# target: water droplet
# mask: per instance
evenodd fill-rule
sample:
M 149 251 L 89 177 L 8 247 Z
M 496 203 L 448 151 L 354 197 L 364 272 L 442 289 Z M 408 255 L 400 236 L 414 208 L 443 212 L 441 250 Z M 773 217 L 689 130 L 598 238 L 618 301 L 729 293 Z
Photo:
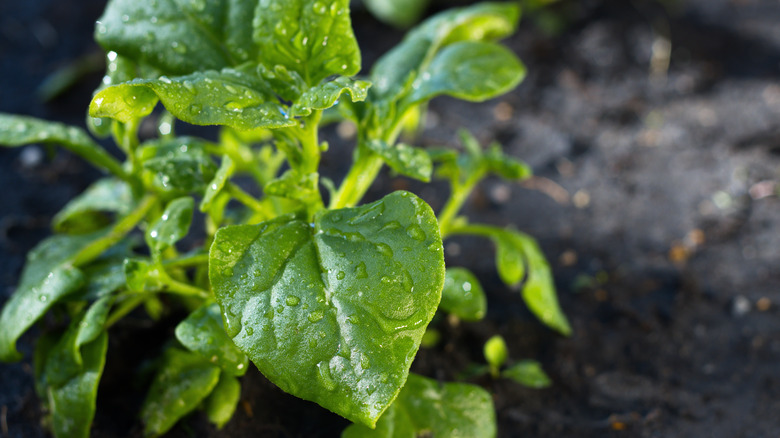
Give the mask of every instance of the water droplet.
M 158 18 L 155 16 L 153 16 L 150 18 L 150 22 L 153 24 L 157 23 L 158 22 Z
M 202 106 L 198 104 L 192 104 L 191 106 L 190 104 L 189 110 L 192 114 L 199 115 L 202 111 Z
M 238 90 L 234 87 L 228 84 L 223 84 L 224 88 L 230 93 L 234 94 L 238 94 Z
M 284 23 L 280 21 L 275 27 L 275 30 L 278 35 L 282 36 L 286 36 L 288 32 L 286 27 Z
M 173 82 L 168 77 L 163 75 L 164 76 L 160 76 L 159 79 L 160 81 L 166 84 L 170 84 Z
M 102 22 L 98 21 L 96 22 L 97 26 L 97 29 L 98 33 L 103 34 L 104 34 L 107 32 L 107 28 L 106 27 Z
M 370 368 L 370 361 L 369 357 L 365 354 L 361 353 L 361 358 L 360 362 L 361 368 L 365 370 L 366 369 Z
M 326 13 L 328 9 L 327 10 L 327 6 L 324 3 L 320 1 L 316 1 L 313 5 L 312 10 L 317 14 L 321 15 Z
M 366 278 L 368 277 L 366 269 L 366 266 L 364 262 L 361 262 L 356 266 L 355 273 L 356 278 L 361 279 Z
M 150 237 L 153 238 L 153 239 L 158 237 L 158 231 L 156 230 L 152 230 L 150 233 Z
M 212 355 L 210 359 L 211 362 L 216 363 L 218 359 L 218 356 L 216 355 Z
M 343 280 L 345 277 L 345 273 L 343 271 L 339 271 L 336 276 L 337 279 L 339 280 Z
M 407 235 L 413 239 L 418 241 L 422 241 L 426 239 L 426 234 L 418 224 L 413 224 L 406 228 Z
M 330 368 L 328 362 L 322 361 L 317 364 L 318 377 L 321 383 L 328 391 L 332 391 L 336 389 L 337 385 L 331 374 Z
M 45 302 L 48 301 L 48 296 L 46 295 L 41 295 L 40 294 L 39 299 L 41 302 Z
M 182 54 L 186 54 L 188 49 L 187 50 L 187 46 L 181 43 L 175 41 L 171 43 L 171 46 L 176 53 Z
M 378 252 L 387 257 L 392 258 L 394 254 L 392 248 L 388 245 L 384 243 L 379 243 L 375 245 Z
M 130 19 L 129 15 L 125 14 L 124 13 L 121 17 L 122 22 L 123 22 L 127 23 Z
M 297 306 L 300 302 L 300 298 L 296 296 L 291 295 L 286 298 L 286 302 L 288 306 Z
M 252 327 L 247 327 L 246 330 L 246 332 L 248 336 L 252 336 L 254 332 L 254 331 Z
M 315 323 L 323 319 L 325 313 L 321 310 L 316 310 L 309 314 L 308 319 L 310 322 Z

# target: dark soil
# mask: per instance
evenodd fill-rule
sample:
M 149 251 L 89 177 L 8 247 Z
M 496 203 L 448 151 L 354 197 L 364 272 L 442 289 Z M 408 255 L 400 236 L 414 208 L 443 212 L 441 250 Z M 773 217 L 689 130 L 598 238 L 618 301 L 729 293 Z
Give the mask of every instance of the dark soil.
M 435 323 L 444 336 L 438 347 L 420 352 L 412 371 L 451 382 L 471 363 L 482 362 L 481 344 L 496 332 L 507 338 L 512 359 L 536 358 L 555 381 L 551 389 L 531 390 L 506 381 L 474 380 L 494 393 L 501 437 L 777 437 L 780 426 L 780 213 L 780 4 L 774 0 L 697 0 L 666 2 L 583 0 L 558 5 L 568 24 L 559 36 L 548 36 L 528 16 L 508 43 L 526 62 L 530 75 L 516 91 L 497 100 L 474 105 L 444 98 L 433 102 L 419 144 L 455 143 L 457 128 L 468 127 L 484 142 L 499 140 L 512 155 L 528 160 L 538 177 L 520 187 L 497 180 L 486 181 L 472 198 L 466 211 L 473 221 L 515 226 L 537 237 L 551 262 L 563 307 L 574 327 L 574 336 L 563 339 L 540 325 L 528 312 L 518 294 L 502 285 L 495 274 L 491 243 L 473 239 L 451 240 L 445 246 L 448 264 L 469 266 L 483 281 L 489 296 L 489 314 L 484 322 L 451 324 L 445 317 Z M 53 71 L 97 50 L 90 31 L 104 4 L 97 0 L 0 2 L 0 111 L 26 114 L 83 125 L 83 114 L 101 72 L 91 73 L 55 101 L 44 103 L 34 97 L 37 86 Z M 48 233 L 49 218 L 99 174 L 77 159 L 61 152 L 51 159 L 38 146 L 0 151 L 0 288 L 4 301 L 12 292 L 27 251 Z M 336 436 L 348 422 L 314 405 L 284 394 L 255 370 L 245 377 L 241 409 L 223 431 L 218 432 L 196 413 L 171 432 L 174 437 L 281 436 Z M 170 334 L 171 323 L 154 326 L 139 315 L 113 330 L 105 376 L 100 389 L 94 437 L 140 436 L 141 427 L 135 417 L 144 392 L 136 370 Z M 19 345 L 27 355 L 22 363 L 0 366 L 0 434 L 9 437 L 45 437 L 31 376 L 30 355 L 34 335 L 27 335 Z M 359 12 L 356 25 L 368 63 L 401 37 Z M 446 194 L 439 184 L 418 190 L 436 209 Z M 369 196 L 411 185 L 407 180 L 387 178 Z M 331 155 L 324 160 L 338 171 L 344 160 Z

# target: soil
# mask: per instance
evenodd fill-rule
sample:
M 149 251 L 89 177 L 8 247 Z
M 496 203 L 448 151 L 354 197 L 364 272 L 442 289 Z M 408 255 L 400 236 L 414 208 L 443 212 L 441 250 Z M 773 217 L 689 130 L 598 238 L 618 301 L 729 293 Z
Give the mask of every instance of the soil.
M 555 9 L 566 24 L 556 36 L 541 30 L 542 20 L 526 17 L 508 45 L 522 57 L 530 73 L 517 90 L 497 100 L 475 104 L 444 98 L 432 102 L 418 145 L 455 144 L 457 128 L 470 128 L 484 144 L 494 140 L 533 166 L 537 177 L 519 187 L 493 178 L 482 184 L 465 209 L 472 221 L 514 226 L 537 237 L 551 264 L 562 305 L 575 331 L 566 339 L 541 326 L 527 311 L 518 293 L 503 286 L 495 273 L 491 243 L 475 239 L 455 239 L 444 244 L 448 264 L 468 266 L 481 278 L 489 296 L 489 314 L 483 322 L 454 324 L 445 317 L 433 323 L 443 334 L 440 345 L 420 351 L 412 371 L 451 382 L 470 364 L 482 362 L 481 347 L 496 332 L 507 339 L 512 359 L 537 358 L 555 383 L 549 389 L 531 390 L 511 382 L 471 379 L 493 392 L 501 437 L 776 437 L 780 427 L 780 219 L 780 4 L 774 0 L 603 1 L 583 0 L 559 4 Z M 48 74 L 97 51 L 90 32 L 105 3 L 99 0 L 0 2 L 0 110 L 83 125 L 83 114 L 101 72 L 89 73 L 58 98 L 43 103 L 34 92 Z M 62 152 L 50 157 L 42 147 L 0 150 L 0 186 L 7 190 L 0 205 L 0 291 L 3 302 L 13 291 L 27 251 L 48 234 L 51 216 L 99 175 L 80 160 Z M 242 403 L 234 419 L 218 432 L 199 414 L 191 415 L 169 434 L 174 437 L 278 436 L 283 437 L 337 436 L 347 420 L 284 393 L 253 369 L 243 381 Z M 144 393 L 137 370 L 170 334 L 173 320 L 153 326 L 139 314 L 112 330 L 106 372 L 100 388 L 93 437 L 140 436 L 141 426 L 135 417 Z M 24 362 L 0 366 L 0 434 L 10 437 L 47 437 L 33 387 L 30 359 L 34 333 L 21 339 Z M 368 64 L 402 36 L 357 10 L 356 27 Z M 386 177 L 368 195 L 375 198 L 391 189 L 411 187 L 437 209 L 447 192 L 438 184 L 422 187 L 403 179 Z M 323 163 L 343 173 L 339 136 L 332 129 L 334 147 Z

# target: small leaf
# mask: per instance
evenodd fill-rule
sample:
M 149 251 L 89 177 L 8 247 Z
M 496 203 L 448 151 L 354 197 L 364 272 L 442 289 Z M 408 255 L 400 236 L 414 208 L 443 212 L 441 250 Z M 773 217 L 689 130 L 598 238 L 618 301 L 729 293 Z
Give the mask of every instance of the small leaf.
M 128 213 L 134 208 L 135 204 L 130 186 L 123 181 L 112 178 L 104 178 L 94 183 L 80 195 L 70 201 L 53 219 L 53 226 L 56 232 L 75 234 L 81 234 L 96 231 L 110 224 L 112 218 L 105 213 L 115 213 L 118 217 Z
M 365 81 L 355 80 L 342 76 L 340 76 L 332 80 L 323 82 L 313 87 L 305 92 L 300 96 L 292 107 L 291 114 L 296 117 L 309 115 L 312 110 L 323 110 L 331 107 L 335 105 L 342 94 L 348 93 L 352 102 L 356 102 L 365 100 L 367 95 L 367 91 L 371 84 Z
M 114 0 L 108 3 L 104 14 L 97 20 L 95 38 L 107 50 L 112 50 L 139 63 L 155 66 L 165 74 L 187 74 L 198 70 L 215 69 L 238 65 L 257 57 L 259 52 L 257 46 L 253 44 L 251 26 L 256 0 L 217 0 L 213 1 L 159 0 L 152 2 L 140 2 L 132 0 Z
M 48 388 L 48 401 L 52 416 L 52 428 L 56 438 L 87 438 L 90 434 L 90 427 L 95 414 L 98 385 L 103 371 L 108 343 L 108 336 L 106 332 L 101 332 L 96 339 L 83 346 L 81 350 L 83 364 L 79 372 L 60 386 Z
M 124 272 L 126 279 L 126 283 L 129 290 L 135 292 L 153 292 L 161 290 L 163 285 L 158 265 L 146 260 L 140 259 L 127 259 L 124 263 Z
M 170 78 L 163 76 L 157 79 L 139 79 L 106 88 L 95 95 L 90 105 L 90 115 L 94 117 L 109 117 L 125 122 L 142 118 L 150 114 L 159 100 L 168 111 L 182 121 L 197 125 L 225 125 L 241 130 L 294 126 L 297 122 L 289 117 L 286 109 L 278 100 L 267 82 L 250 65 L 240 69 L 226 68 L 220 71 L 211 70 Z
M 187 235 L 191 224 L 194 205 L 193 198 L 188 196 L 175 199 L 169 202 L 160 218 L 156 221 L 147 229 L 146 238 L 147 244 L 153 253 L 159 253 L 172 246 L 178 241 Z
M 269 379 L 285 391 L 304 399 L 313 401 L 351 420 L 372 426 L 398 393 L 405 380 L 426 328 L 435 313 L 444 279 L 443 255 L 437 221 L 429 206 L 411 193 L 395 192 L 379 201 L 359 207 L 327 211 L 315 217 L 313 228 L 308 222 L 285 217 L 255 225 L 241 225 L 222 228 L 217 233 L 210 252 L 209 277 L 222 312 L 227 333 Z
M 225 332 L 219 307 L 216 302 L 199 308 L 177 326 L 175 331 L 177 339 L 189 350 L 200 354 L 203 358 L 216 365 L 220 366 L 223 370 L 231 375 L 240 376 L 246 373 L 248 361 L 247 356 L 239 350 Z
M 396 27 L 403 28 L 410 26 L 419 20 L 430 1 L 428 0 L 364 0 L 364 4 L 371 12 L 375 16 L 380 20 Z
M 468 270 L 464 268 L 447 268 L 446 273 L 440 308 L 445 311 L 467 321 L 476 321 L 484 318 L 487 310 L 487 301 L 483 290 L 477 278 Z
M 499 275 L 502 281 L 509 286 L 513 286 L 519 284 L 523 279 L 525 275 L 525 259 L 522 242 L 518 239 L 516 235 L 510 232 L 498 232 L 494 234 L 493 239 L 497 246 L 496 259 L 496 264 Z
M 500 45 L 492 43 L 469 41 L 465 41 L 450 45 L 441 50 L 413 84 L 413 91 L 408 99 L 412 102 L 420 102 L 444 94 L 471 101 L 483 101 L 497 96 L 514 88 L 525 77 L 525 67 L 512 52 Z
M 199 206 L 200 212 L 205 212 L 210 208 L 216 197 L 222 190 L 229 179 L 233 174 L 235 170 L 235 165 L 232 159 L 226 155 L 223 155 L 221 164 L 214 177 L 206 187 L 203 198 Z
M 509 367 L 502 372 L 502 377 L 508 378 L 516 382 L 528 387 L 540 389 L 549 387 L 552 383 L 550 379 L 544 371 L 539 362 L 532 360 L 523 360 Z
M 206 413 L 210 421 L 220 430 L 232 417 L 240 400 L 241 390 L 241 385 L 238 379 L 230 374 L 222 373 L 220 376 L 219 381 L 206 402 Z
M 35 118 L 0 113 L 0 146 L 16 147 L 34 143 L 51 143 L 61 145 L 72 152 L 80 156 L 99 168 L 105 169 L 120 177 L 127 175 L 120 164 L 104 150 L 92 140 L 84 130 L 63 124 L 42 120 Z
M 486 360 L 492 369 L 498 369 L 505 364 L 508 359 L 508 350 L 504 339 L 499 335 L 494 335 L 486 342 L 483 348 L 484 355 Z
M 360 69 L 361 64 L 360 53 L 351 25 L 348 0 L 269 0 L 258 3 L 254 24 L 254 38 L 262 55 L 262 60 L 267 66 L 282 65 L 290 70 L 298 72 L 308 85 L 316 85 L 323 79 L 334 74 L 343 75 L 355 75 Z
M 55 235 L 43 241 L 28 254 L 26 264 L 16 291 L 5 304 L 0 315 L 0 361 L 15 361 L 21 358 L 15 347 L 16 340 L 57 302 L 70 293 L 75 291 L 84 284 L 84 277 L 81 271 L 70 264 L 71 260 L 82 249 L 105 234 L 104 231 L 76 236 L 62 235 Z
M 505 179 L 518 181 L 529 178 L 532 174 L 531 168 L 524 162 L 504 154 L 499 144 L 494 143 L 483 157 L 488 166 L 490 171 Z
M 301 175 L 299 171 L 289 170 L 280 177 L 271 181 L 263 187 L 264 193 L 271 196 L 277 196 L 300 201 L 307 205 L 318 202 L 320 198 L 320 194 L 318 188 L 318 182 L 319 176 L 317 172 Z
M 379 155 L 393 170 L 400 174 L 419 180 L 426 182 L 430 181 L 433 166 L 429 155 L 424 149 L 417 148 L 401 143 L 391 146 L 384 142 L 379 140 L 375 140 L 364 143 L 368 148 Z
M 141 417 L 145 425 L 145 436 L 159 436 L 165 433 L 180 419 L 195 409 L 211 392 L 218 383 L 220 372 L 220 368 L 209 363 L 198 354 L 172 348 L 166 351 L 161 365 L 150 387 L 146 398 L 141 409 Z
M 395 401 L 377 423 L 376 429 L 370 429 L 364 425 L 354 424 L 343 431 L 342 438 L 413 438 L 423 436 L 461 438 L 491 438 L 496 436 L 496 424 L 495 413 L 491 395 L 483 389 L 474 385 L 462 383 L 449 383 L 441 384 L 435 380 L 414 374 L 410 374 L 405 386 Z
M 205 145 L 203 141 L 187 137 L 179 137 L 177 138 L 146 142 L 137 152 L 138 159 L 143 162 L 144 168 L 153 173 L 153 185 L 162 191 L 175 194 L 200 193 L 205 192 L 207 184 L 214 178 L 217 167 L 205 151 Z

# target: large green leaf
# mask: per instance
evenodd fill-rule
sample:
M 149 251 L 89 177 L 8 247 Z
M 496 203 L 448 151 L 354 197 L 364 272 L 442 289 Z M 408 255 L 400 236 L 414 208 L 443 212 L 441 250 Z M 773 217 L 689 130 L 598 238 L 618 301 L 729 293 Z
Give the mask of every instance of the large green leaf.
M 58 301 L 68 294 L 78 289 L 84 282 L 84 277 L 81 271 L 70 264 L 74 257 L 81 249 L 106 234 L 99 232 L 76 236 L 64 235 L 55 235 L 43 241 L 28 254 L 26 264 L 16 291 L 6 303 L 0 315 L 0 361 L 15 361 L 21 358 L 15 347 L 16 340 Z
M 424 332 L 438 305 L 444 278 L 443 254 L 437 221 L 428 205 L 409 192 L 395 192 L 376 202 L 361 207 L 327 211 L 316 217 L 313 225 L 287 216 L 261 224 L 226 227 L 218 231 L 211 249 L 209 273 L 215 295 L 221 307 L 227 333 L 269 379 L 289 393 L 313 401 L 351 420 L 372 426 L 395 397 L 403 384 Z
M 96 166 L 107 170 L 118 176 L 127 176 L 120 163 L 94 142 L 84 130 L 64 124 L 42 120 L 36 118 L 0 113 L 0 146 L 16 147 L 34 143 L 52 143 L 61 145 L 72 152 L 79 155 Z
M 188 74 L 199 70 L 218 69 L 229 66 L 235 66 L 259 57 L 258 47 L 252 42 L 252 22 L 257 0 L 157 0 L 149 2 L 132 0 L 111 0 L 96 25 L 96 39 L 107 50 L 112 50 L 137 62 L 154 66 L 166 74 Z
M 289 118 L 284 107 L 279 102 L 269 85 L 250 65 L 240 69 L 229 68 L 196 72 L 188 75 L 168 78 L 163 76 L 157 79 L 139 79 L 106 88 L 95 95 L 90 105 L 90 115 L 94 117 L 110 117 L 125 122 L 144 117 L 151 113 L 158 101 L 162 101 L 166 109 L 179 119 L 195 125 L 227 125 L 243 131 L 260 127 L 275 128 L 296 125 L 295 121 Z
M 525 77 L 525 67 L 512 52 L 500 45 L 493 43 L 474 41 L 464 41 L 447 46 L 437 54 L 412 85 L 413 90 L 409 98 L 410 102 L 420 102 L 444 94 L 471 101 L 482 101 L 500 95 L 514 88 Z
M 363 425 L 355 424 L 348 427 L 342 434 L 342 438 L 415 438 L 423 436 L 457 438 L 490 438 L 496 436 L 496 425 L 495 414 L 491 395 L 483 389 L 475 385 L 460 383 L 449 383 L 441 384 L 435 380 L 414 374 L 410 374 L 406 384 L 396 400 L 378 422 L 376 429 L 372 430 Z
M 145 436 L 159 436 L 168 431 L 178 420 L 198 407 L 203 400 L 208 396 L 217 384 L 220 376 L 220 368 L 210 363 L 198 354 L 173 348 L 166 351 L 161 365 L 151 385 L 141 410 L 141 417 L 145 424 Z
M 260 49 L 262 62 L 269 66 L 282 65 L 290 70 L 298 72 L 309 86 L 317 85 L 322 79 L 335 74 L 342 75 L 355 75 L 360 69 L 361 63 L 360 52 L 350 24 L 349 0 L 265 0 L 258 2 L 254 25 L 254 37 Z
M 219 307 L 215 302 L 199 308 L 177 326 L 175 331 L 177 339 L 187 348 L 191 351 L 198 353 L 210 362 L 220 366 L 226 372 L 232 375 L 239 376 L 244 375 L 247 369 L 248 361 L 247 356 L 237 348 L 225 332 Z
M 517 4 L 508 3 L 482 3 L 468 7 L 448 10 L 430 18 L 408 33 L 403 42 L 382 57 L 374 66 L 371 73 L 371 81 L 374 85 L 371 90 L 374 100 L 394 99 L 408 87 L 410 76 L 413 80 L 431 61 L 438 51 L 447 45 L 461 41 L 494 41 L 513 33 L 520 15 Z
M 83 364 L 76 374 L 60 385 L 48 387 L 48 401 L 52 417 L 52 428 L 56 438 L 84 438 L 89 437 L 91 424 L 95 414 L 98 385 L 103 371 L 108 343 L 108 336 L 106 332 L 101 332 L 96 338 L 82 347 L 81 352 Z
M 468 321 L 475 321 L 484 318 L 487 311 L 487 301 L 482 287 L 477 278 L 466 268 L 447 268 L 440 306 L 441 309 L 462 319 Z
M 80 195 L 70 201 L 53 219 L 53 226 L 56 231 L 74 234 L 80 234 L 98 230 L 110 224 L 111 218 L 107 213 L 113 213 L 119 216 L 129 213 L 135 205 L 132 193 L 131 187 L 123 181 L 113 178 L 105 178 L 94 183 Z

